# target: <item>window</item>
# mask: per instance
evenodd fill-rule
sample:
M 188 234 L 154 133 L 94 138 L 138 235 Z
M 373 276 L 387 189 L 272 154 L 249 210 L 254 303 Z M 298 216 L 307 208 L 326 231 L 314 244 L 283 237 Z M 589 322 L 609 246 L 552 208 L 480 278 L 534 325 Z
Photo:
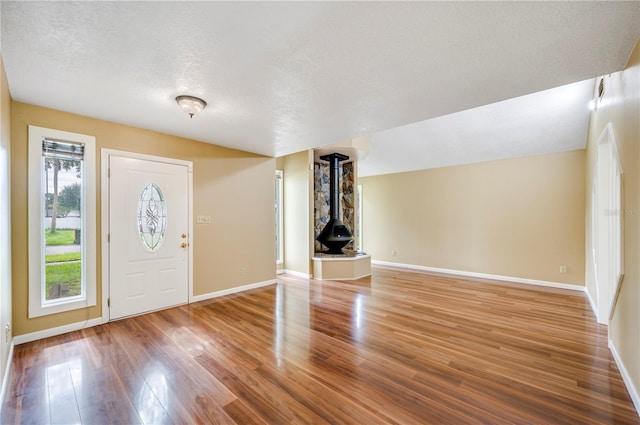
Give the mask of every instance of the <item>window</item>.
M 275 228 L 276 250 L 276 264 L 283 264 L 283 202 L 283 170 L 275 170 Z
M 29 317 L 36 317 L 96 305 L 96 250 L 95 159 L 95 137 L 32 126 L 29 127 Z
M 152 252 L 156 251 L 161 247 L 164 240 L 167 219 L 166 214 L 167 206 L 161 188 L 155 183 L 150 183 L 143 188 L 137 207 L 137 224 L 140 240 L 143 246 L 147 251 Z

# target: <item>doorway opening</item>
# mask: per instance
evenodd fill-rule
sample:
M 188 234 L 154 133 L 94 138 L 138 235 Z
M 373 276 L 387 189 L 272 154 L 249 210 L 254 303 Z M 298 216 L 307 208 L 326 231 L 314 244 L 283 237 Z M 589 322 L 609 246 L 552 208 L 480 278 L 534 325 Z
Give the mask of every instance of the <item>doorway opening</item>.
M 616 298 L 623 275 L 622 234 L 622 170 L 612 125 L 609 123 L 599 138 L 597 144 L 597 157 L 593 191 L 592 228 L 592 240 L 595 272 L 597 307 L 597 321 L 602 324 L 608 324 L 615 307 Z

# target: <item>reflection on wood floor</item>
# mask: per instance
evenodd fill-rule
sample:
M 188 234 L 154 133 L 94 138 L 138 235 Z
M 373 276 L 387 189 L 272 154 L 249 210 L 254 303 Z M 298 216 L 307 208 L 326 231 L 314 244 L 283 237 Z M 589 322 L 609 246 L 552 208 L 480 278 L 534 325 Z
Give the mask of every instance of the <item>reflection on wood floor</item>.
M 482 282 L 375 266 L 372 277 L 350 282 L 323 282 L 279 275 L 277 285 L 136 317 L 15 347 L 13 367 L 1 418 L 2 424 L 24 423 L 145 424 L 185 423 L 268 424 L 609 424 L 636 424 L 640 421 L 607 347 L 606 328 L 597 324 L 582 293 L 513 284 Z

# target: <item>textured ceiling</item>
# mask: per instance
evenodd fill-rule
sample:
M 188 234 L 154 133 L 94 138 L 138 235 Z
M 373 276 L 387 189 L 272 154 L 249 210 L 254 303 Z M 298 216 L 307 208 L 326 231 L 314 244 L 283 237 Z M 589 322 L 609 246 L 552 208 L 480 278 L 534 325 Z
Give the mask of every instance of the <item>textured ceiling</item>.
M 426 131 L 439 130 L 438 139 L 447 139 L 446 122 L 460 143 L 483 144 L 475 133 L 460 131 L 461 119 L 481 120 L 472 116 L 477 107 L 595 77 L 622 69 L 640 33 L 640 2 L 20 2 L 2 1 L 1 50 L 12 96 L 16 100 L 276 157 L 365 135 L 372 138 L 372 149 L 395 142 L 418 150 L 422 156 L 446 155 L 446 144 L 440 143 L 434 152 L 425 151 Z M 179 94 L 199 95 L 210 105 L 191 120 L 173 101 Z M 489 158 L 504 146 L 489 145 L 484 155 Z M 431 122 L 426 120 L 462 111 L 466 112 Z M 530 154 L 527 139 L 522 139 L 523 154 Z M 417 133 L 410 131 L 411 126 L 391 130 L 414 122 Z M 466 151 L 460 145 L 450 155 Z M 582 108 L 575 113 L 584 118 Z

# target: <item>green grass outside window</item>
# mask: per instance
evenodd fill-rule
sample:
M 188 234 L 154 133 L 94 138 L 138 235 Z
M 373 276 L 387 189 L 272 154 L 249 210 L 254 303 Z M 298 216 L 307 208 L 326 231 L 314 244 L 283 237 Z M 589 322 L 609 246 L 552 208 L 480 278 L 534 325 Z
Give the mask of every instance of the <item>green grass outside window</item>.
M 73 296 L 81 294 L 81 261 L 56 264 L 48 264 L 46 267 L 46 287 L 47 299 L 53 299 L 49 295 L 52 287 L 57 284 L 65 285 L 70 291 L 64 296 Z
M 51 233 L 50 229 L 45 229 L 45 240 L 47 246 L 72 245 L 74 242 L 75 233 L 73 229 L 57 229 L 55 233 Z

